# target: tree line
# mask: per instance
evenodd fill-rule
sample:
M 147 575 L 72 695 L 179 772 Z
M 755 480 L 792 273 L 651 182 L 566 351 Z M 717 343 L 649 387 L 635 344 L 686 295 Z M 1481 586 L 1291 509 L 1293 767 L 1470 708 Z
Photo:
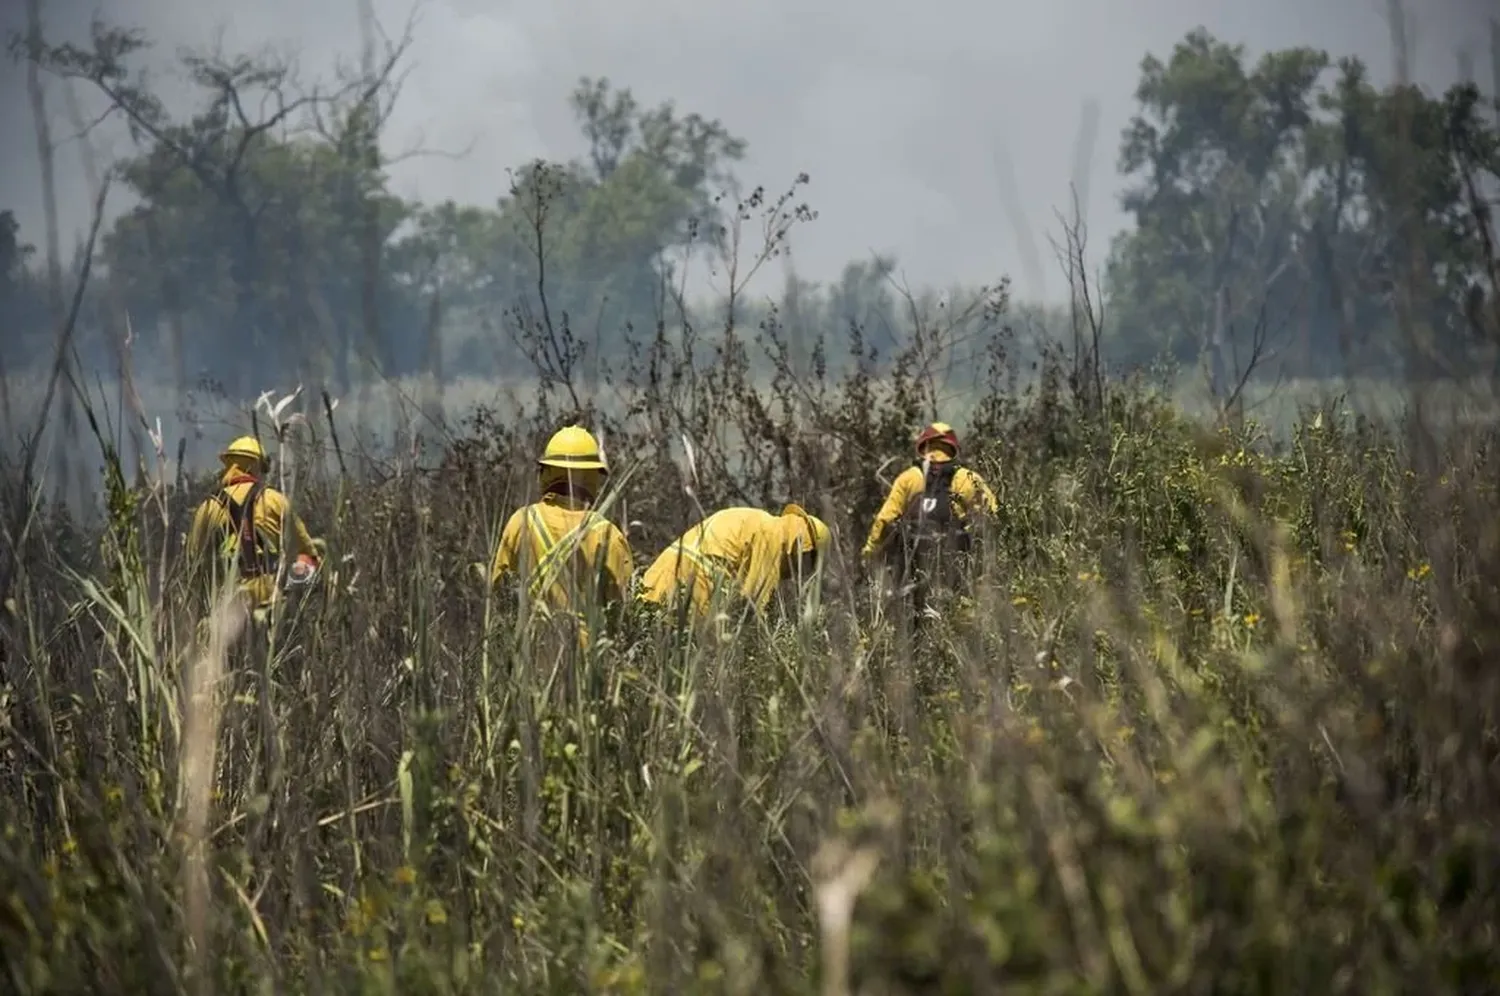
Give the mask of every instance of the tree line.
M 492 204 L 422 203 L 392 193 L 381 133 L 396 99 L 408 34 L 317 86 L 300 86 L 289 62 L 216 52 L 181 57 L 200 98 L 194 113 L 174 118 L 138 67 L 150 44 L 142 32 L 96 21 L 88 45 L 48 43 L 38 31 L 12 39 L 12 53 L 48 74 L 90 85 L 128 125 L 136 150 L 108 173 L 136 202 L 101 233 L 74 346 L 82 363 L 166 371 L 179 391 L 210 389 L 245 398 L 276 382 L 326 383 L 340 392 L 372 376 L 480 374 L 569 380 L 618 368 L 654 337 L 680 342 L 696 330 L 769 329 L 798 348 L 806 371 L 893 354 L 941 312 L 952 344 L 980 342 L 1029 316 L 1045 336 L 1071 335 L 1096 361 L 1131 367 L 1163 360 L 1200 368 L 1220 397 L 1260 374 L 1448 376 L 1495 363 L 1495 278 L 1490 202 L 1500 167 L 1493 103 L 1468 82 L 1433 96 L 1408 83 L 1376 86 L 1362 61 L 1301 47 L 1251 57 L 1244 48 L 1195 29 L 1164 58 L 1146 56 L 1135 95 L 1137 112 L 1119 141 L 1118 164 L 1131 223 L 1110 245 L 1102 287 L 1088 288 L 1084 308 L 1024 309 L 1008 302 L 1006 280 L 984 288 L 907 290 L 894 279 L 895 259 L 855 260 L 823 288 L 789 276 L 776 304 L 736 298 L 746 276 L 783 253 L 792 229 L 817 215 L 802 198 L 803 175 L 782 190 L 740 189 L 735 171 L 748 146 L 723 123 L 666 103 L 651 108 L 606 79 L 583 78 L 568 98 L 586 151 L 571 162 L 531 162 L 501 173 Z M 62 297 L 10 211 L 0 213 L 0 298 L 9 374 L 51 363 Z M 731 276 L 724 298 L 710 307 L 687 299 L 681 277 L 691 267 L 712 265 Z M 1065 242 L 1075 296 L 1083 283 L 1083 227 L 1073 218 Z

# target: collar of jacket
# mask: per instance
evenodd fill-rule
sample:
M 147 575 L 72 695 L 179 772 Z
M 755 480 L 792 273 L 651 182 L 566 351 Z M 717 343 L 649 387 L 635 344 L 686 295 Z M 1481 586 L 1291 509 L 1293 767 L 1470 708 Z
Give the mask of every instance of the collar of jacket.
M 548 505 L 560 506 L 575 511 L 583 511 L 589 509 L 591 502 L 584 496 L 570 494 L 559 491 L 548 491 L 541 496 L 540 503 Z
M 258 479 L 252 475 L 247 474 L 242 471 L 234 470 L 226 474 L 222 479 L 222 486 L 227 487 L 245 483 L 256 483 Z

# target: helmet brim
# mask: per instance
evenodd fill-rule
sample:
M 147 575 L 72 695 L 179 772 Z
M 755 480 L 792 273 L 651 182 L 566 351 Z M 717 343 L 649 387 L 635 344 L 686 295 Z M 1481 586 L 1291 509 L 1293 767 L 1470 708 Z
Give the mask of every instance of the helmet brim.
M 566 470 L 590 470 L 607 471 L 607 464 L 595 457 L 577 457 L 556 456 L 539 458 L 538 462 L 539 466 L 551 467 Z
M 226 467 L 238 462 L 248 462 L 262 464 L 268 463 L 267 455 L 240 451 L 226 451 L 219 454 L 220 463 Z

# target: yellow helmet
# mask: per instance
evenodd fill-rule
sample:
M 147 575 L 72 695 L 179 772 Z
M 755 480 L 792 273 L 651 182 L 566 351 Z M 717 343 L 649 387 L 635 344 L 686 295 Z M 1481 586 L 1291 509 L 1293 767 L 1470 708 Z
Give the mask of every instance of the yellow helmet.
M 800 520 L 798 526 L 805 526 L 805 531 L 800 530 L 794 542 L 805 553 L 815 553 L 821 559 L 831 543 L 831 532 L 828 526 L 820 519 L 810 514 L 798 504 L 787 504 L 781 513 L 783 517 L 795 517 Z M 812 548 L 808 549 L 809 540 Z
M 572 470 L 590 470 L 607 471 L 607 465 L 593 435 L 581 426 L 571 425 L 556 432 L 549 440 L 539 461 L 540 465 Z
M 268 458 L 259 440 L 252 436 L 246 435 L 233 440 L 220 454 L 221 462 L 226 465 L 238 461 L 253 461 L 263 465 L 268 464 Z

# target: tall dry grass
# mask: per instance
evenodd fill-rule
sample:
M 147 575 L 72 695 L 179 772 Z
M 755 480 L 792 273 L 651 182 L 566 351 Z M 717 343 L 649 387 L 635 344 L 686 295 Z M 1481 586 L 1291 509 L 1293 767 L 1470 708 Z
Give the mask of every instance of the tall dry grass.
M 1075 404 L 1056 365 L 1019 394 L 1000 350 L 965 430 L 970 459 L 996 487 L 1002 509 L 968 598 L 943 603 L 941 620 L 915 631 L 876 601 L 855 553 L 883 492 L 875 467 L 903 454 L 933 402 L 916 376 L 751 384 L 733 341 L 699 368 L 641 365 L 621 417 L 560 407 L 555 390 L 512 412 L 481 411 L 429 452 L 359 457 L 338 411 L 314 399 L 296 425 L 273 426 L 283 484 L 331 552 L 321 586 L 261 624 L 209 612 L 216 594 L 189 586 L 178 563 L 181 532 L 206 482 L 122 467 L 107 444 L 103 521 L 77 521 L 8 468 L 5 530 L 11 549 L 0 692 L 0 944 L 6 985 L 25 992 L 1348 992 L 1480 992 L 1497 979 L 1497 642 L 1500 638 L 1500 463 L 1493 426 L 1356 421 L 1332 407 L 1305 410 L 1288 443 L 1274 446 L 1249 425 L 1208 430 L 1128 384 L 1112 385 L 1103 408 Z M 516 625 L 516 606 L 473 580 L 505 514 L 530 494 L 533 454 L 548 432 L 572 417 L 601 429 L 613 467 L 632 472 L 612 505 L 642 563 L 707 507 L 799 499 L 833 524 L 838 544 L 814 607 L 800 610 L 787 590 L 772 626 L 746 625 L 731 639 L 688 642 L 631 617 L 583 655 Z

